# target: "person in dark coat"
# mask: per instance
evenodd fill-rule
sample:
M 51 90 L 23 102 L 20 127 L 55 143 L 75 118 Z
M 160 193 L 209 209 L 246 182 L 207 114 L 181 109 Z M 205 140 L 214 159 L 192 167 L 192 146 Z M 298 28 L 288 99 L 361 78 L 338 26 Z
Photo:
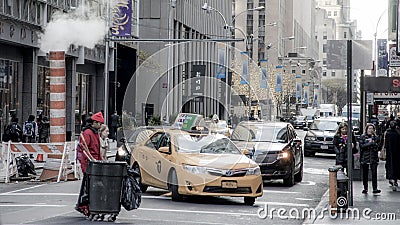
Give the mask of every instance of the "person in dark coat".
M 13 142 L 21 142 L 23 137 L 23 133 L 22 128 L 18 123 L 18 121 L 19 121 L 17 117 L 13 117 L 10 124 L 5 127 L 4 129 L 3 138 L 2 138 L 4 142 L 7 142 L 11 140 Z
M 347 162 L 348 158 L 347 153 L 348 130 L 348 126 L 347 123 L 343 122 L 339 125 L 339 127 L 334 137 L 333 142 L 334 146 L 334 150 L 336 154 L 336 165 L 340 165 L 344 168 L 343 169 L 347 168 Z M 356 141 L 355 137 L 352 132 L 352 143 L 353 155 L 355 152 L 354 153 L 356 142 Z
M 384 137 L 384 147 L 386 150 L 386 162 L 385 166 L 386 172 L 386 179 L 388 179 L 390 184 L 394 186 L 398 186 L 397 180 L 399 180 L 400 178 L 400 152 L 399 148 L 400 144 L 400 136 L 397 130 L 399 126 L 394 120 L 389 123 L 389 127 L 386 131 Z
M 39 119 L 37 124 L 38 124 L 39 139 L 39 143 L 46 143 L 50 140 L 48 140 L 49 136 L 50 124 L 46 115 L 45 117 L 44 115 L 43 119 Z
M 359 140 L 360 150 L 360 163 L 362 166 L 362 171 L 363 175 L 362 177 L 364 189 L 362 192 L 364 194 L 368 194 L 368 178 L 369 168 L 371 168 L 372 175 L 372 179 L 373 193 L 379 193 L 382 191 L 377 188 L 377 170 L 379 159 L 378 153 L 380 144 L 379 142 L 379 138 L 376 134 L 375 126 L 369 122 L 365 128 L 365 132 L 361 136 Z
M 120 125 L 120 118 L 118 114 L 117 115 L 117 111 L 116 110 L 112 116 L 111 114 L 111 121 L 110 130 L 111 140 L 112 138 L 114 142 L 115 141 L 117 137 L 117 130 Z

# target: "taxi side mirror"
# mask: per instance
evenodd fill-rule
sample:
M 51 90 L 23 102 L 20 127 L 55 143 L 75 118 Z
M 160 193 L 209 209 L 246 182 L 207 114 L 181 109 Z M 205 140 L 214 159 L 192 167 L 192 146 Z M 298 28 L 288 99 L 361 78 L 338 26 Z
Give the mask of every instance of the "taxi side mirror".
M 169 147 L 161 147 L 157 150 L 161 153 L 168 154 L 171 154 L 170 149 Z

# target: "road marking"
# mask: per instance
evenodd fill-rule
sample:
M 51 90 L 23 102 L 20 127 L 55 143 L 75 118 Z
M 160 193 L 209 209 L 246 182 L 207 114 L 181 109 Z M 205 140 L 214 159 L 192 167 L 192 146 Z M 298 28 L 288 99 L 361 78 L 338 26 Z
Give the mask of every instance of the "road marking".
M 30 187 L 17 190 L 9 192 L 3 193 L 1 194 L 13 193 L 17 192 L 31 189 L 46 185 L 47 184 L 40 184 L 42 185 L 38 185 Z
M 165 209 L 147 208 L 138 208 L 138 210 L 147 211 L 154 211 L 169 212 L 188 213 L 207 214 L 217 214 L 230 215 L 249 216 L 258 216 L 257 214 L 243 213 L 222 212 L 210 211 L 197 211 L 193 210 L 171 209 Z
M 77 196 L 80 194 L 76 193 L 0 193 L 0 196 L 39 196 L 37 195 L 44 196 Z
M 327 169 L 323 169 L 309 168 L 304 168 L 304 173 L 319 175 L 329 175 L 329 171 Z
M 258 205 L 261 204 L 272 205 L 285 206 L 302 207 L 309 207 L 309 205 L 307 204 L 293 203 L 277 202 L 266 202 L 256 201 L 257 206 Z
M 263 190 L 263 193 L 273 193 L 288 194 L 298 194 L 299 192 L 284 191 L 267 190 Z
M 316 185 L 316 183 L 312 181 L 304 181 L 298 184 L 301 185 L 308 186 L 312 186 Z
M 294 199 L 305 201 L 311 201 L 315 199 L 303 198 L 296 198 Z
M 0 204 L 0 207 L 66 207 L 66 206 L 70 207 L 70 205 L 56 205 L 40 204 L 14 204 L 16 205 L 10 204 Z

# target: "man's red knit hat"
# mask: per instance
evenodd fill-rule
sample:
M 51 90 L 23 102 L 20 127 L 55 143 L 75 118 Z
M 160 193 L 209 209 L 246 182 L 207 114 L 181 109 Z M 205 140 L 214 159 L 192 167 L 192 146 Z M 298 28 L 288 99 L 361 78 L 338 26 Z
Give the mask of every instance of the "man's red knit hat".
M 104 123 L 104 118 L 101 112 L 96 112 L 98 113 L 93 114 L 91 117 L 92 120 L 100 122 L 100 123 Z

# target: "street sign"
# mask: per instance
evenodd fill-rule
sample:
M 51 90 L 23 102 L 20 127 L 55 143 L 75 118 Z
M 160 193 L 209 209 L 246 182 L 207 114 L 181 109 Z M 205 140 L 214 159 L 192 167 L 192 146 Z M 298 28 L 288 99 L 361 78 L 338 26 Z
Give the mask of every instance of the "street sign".
M 192 96 L 204 96 L 204 90 L 205 84 L 204 86 L 205 81 L 204 79 L 206 67 L 205 65 L 193 65 L 192 68 L 191 88 L 191 92 Z
M 372 93 L 367 93 L 366 100 L 367 105 L 373 105 L 374 103 L 374 94 Z

